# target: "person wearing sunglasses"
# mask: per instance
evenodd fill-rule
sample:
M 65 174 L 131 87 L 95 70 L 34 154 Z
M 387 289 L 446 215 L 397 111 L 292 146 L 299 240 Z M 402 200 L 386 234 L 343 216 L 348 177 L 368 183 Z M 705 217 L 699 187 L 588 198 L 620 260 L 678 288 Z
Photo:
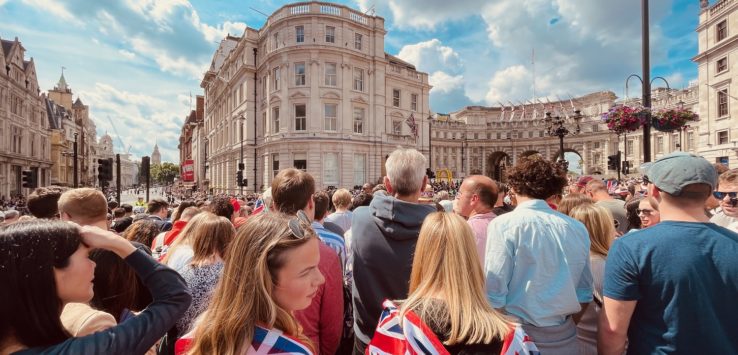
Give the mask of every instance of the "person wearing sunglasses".
M 638 208 L 636 212 L 641 222 L 641 228 L 647 228 L 653 226 L 661 221 L 660 216 L 658 202 L 652 197 L 646 197 L 640 200 Z
M 319 248 L 320 242 L 304 212 L 299 210 L 296 217 L 276 212 L 263 213 L 248 219 L 240 228 L 225 255 L 225 264 L 220 282 L 213 292 L 210 305 L 196 322 L 193 331 L 177 340 L 175 354 L 221 354 L 225 355 L 286 353 L 295 354 L 318 354 L 317 347 L 302 333 L 302 329 L 292 313 L 307 308 L 325 280 L 318 268 L 320 257 Z
M 720 203 L 720 211 L 715 214 L 710 220 L 711 222 L 738 232 L 738 169 L 731 169 L 720 175 L 718 181 L 718 186 L 711 195 Z
M 646 166 L 642 166 L 649 178 L 648 193 L 659 202 L 660 222 L 653 226 L 629 233 L 615 240 L 609 251 L 605 268 L 602 311 L 598 328 L 598 352 L 603 355 L 622 355 L 626 348 L 628 354 L 676 353 L 683 354 L 710 354 L 735 353 L 738 348 L 738 308 L 735 304 L 738 294 L 738 234 L 710 223 L 704 212 L 704 204 L 717 184 L 717 172 L 706 159 L 686 152 L 673 152 Z M 641 204 L 641 214 L 651 204 Z

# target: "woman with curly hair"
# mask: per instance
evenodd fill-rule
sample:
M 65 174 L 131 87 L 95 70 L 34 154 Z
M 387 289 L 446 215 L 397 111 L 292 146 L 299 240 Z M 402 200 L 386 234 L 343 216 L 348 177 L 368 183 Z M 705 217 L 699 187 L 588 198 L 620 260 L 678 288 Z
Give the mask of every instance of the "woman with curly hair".
M 494 219 L 488 226 L 485 267 L 487 297 L 494 308 L 503 310 L 517 322 L 521 323 L 525 332 L 529 334 L 543 354 L 573 354 L 579 351 L 574 320 L 578 320 L 585 305 L 592 301 L 592 277 L 589 258 L 590 242 L 587 230 L 581 222 L 554 210 L 546 203 L 546 199 L 561 192 L 567 184 L 565 172 L 559 164 L 538 157 L 520 160 L 508 173 L 508 180 L 511 190 L 517 197 L 518 204 L 515 210 Z

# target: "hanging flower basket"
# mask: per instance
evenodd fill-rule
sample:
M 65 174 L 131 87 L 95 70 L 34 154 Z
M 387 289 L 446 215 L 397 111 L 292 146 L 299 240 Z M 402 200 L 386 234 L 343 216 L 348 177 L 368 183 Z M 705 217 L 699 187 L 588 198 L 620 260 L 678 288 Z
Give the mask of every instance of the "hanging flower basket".
M 621 105 L 613 107 L 607 112 L 602 115 L 602 119 L 607 125 L 610 130 L 619 135 L 624 133 L 636 131 L 642 127 L 645 121 L 645 118 L 648 114 L 648 109 L 641 107 L 632 107 Z
M 690 122 L 695 122 L 699 120 L 699 118 L 697 114 L 688 110 L 678 108 L 674 109 L 662 110 L 658 112 L 653 116 L 651 124 L 654 129 L 663 132 L 671 132 L 682 128 Z

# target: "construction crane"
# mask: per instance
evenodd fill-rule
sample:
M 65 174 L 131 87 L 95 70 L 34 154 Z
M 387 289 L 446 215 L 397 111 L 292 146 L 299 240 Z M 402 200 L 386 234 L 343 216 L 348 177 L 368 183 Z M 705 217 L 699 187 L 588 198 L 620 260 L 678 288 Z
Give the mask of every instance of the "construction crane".
M 109 115 L 106 116 L 112 127 L 115 133 L 121 147 L 121 149 L 125 148 L 125 145 L 122 140 L 120 134 L 119 134 L 115 125 Z M 126 150 L 126 154 L 129 154 L 131 147 L 131 145 L 128 145 L 128 149 Z

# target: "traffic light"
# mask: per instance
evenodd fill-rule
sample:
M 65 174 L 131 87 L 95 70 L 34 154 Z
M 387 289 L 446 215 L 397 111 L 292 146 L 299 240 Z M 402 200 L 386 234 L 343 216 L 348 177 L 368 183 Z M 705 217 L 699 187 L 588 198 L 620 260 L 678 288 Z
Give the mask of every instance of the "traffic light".
M 238 170 L 236 176 L 236 178 L 237 186 L 242 187 L 240 186 L 244 186 L 243 181 L 243 172 L 242 170 Z
M 619 150 L 617 154 L 609 155 L 608 158 L 608 169 L 611 170 L 619 170 L 619 169 L 621 165 L 621 154 Z
M 622 161 L 622 173 L 627 175 L 629 172 L 630 162 L 628 161 Z
M 101 183 L 105 181 L 111 181 L 113 176 L 112 169 L 112 159 L 98 159 L 98 179 Z
M 25 170 L 23 171 L 22 172 L 22 187 L 27 188 L 37 188 L 38 186 L 37 176 L 34 171 L 30 170 Z
M 141 167 L 141 172 L 140 176 L 142 177 L 142 180 L 144 180 L 149 176 L 150 166 L 150 157 L 146 156 L 144 156 L 143 158 L 142 156 Z

